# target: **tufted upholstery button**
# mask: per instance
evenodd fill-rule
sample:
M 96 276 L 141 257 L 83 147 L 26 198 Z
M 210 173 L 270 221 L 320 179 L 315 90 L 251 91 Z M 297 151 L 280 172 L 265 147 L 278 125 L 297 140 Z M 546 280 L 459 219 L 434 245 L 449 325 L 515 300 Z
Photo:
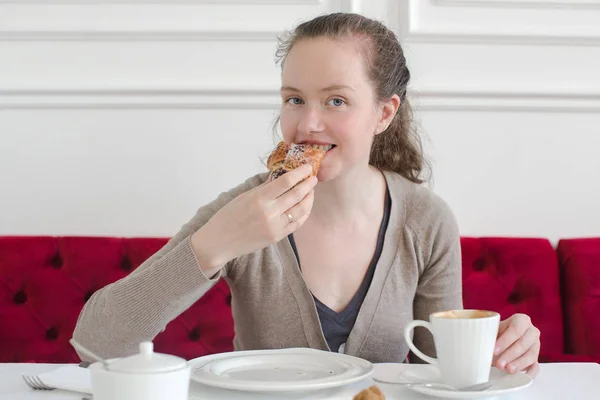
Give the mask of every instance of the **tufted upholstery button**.
M 197 341 L 200 337 L 199 333 L 197 329 L 192 329 L 189 333 L 189 335 L 188 336 L 191 341 Z
M 510 304 L 515 304 L 520 302 L 521 301 L 521 297 L 519 293 L 515 292 L 513 292 L 508 296 L 507 301 Z
M 130 259 L 126 257 L 123 257 L 120 267 L 122 271 L 129 272 L 133 269 L 133 267 Z
M 55 327 L 53 327 L 46 331 L 46 339 L 50 341 L 53 341 L 57 339 L 59 335 L 58 329 Z
M 56 269 L 60 269 L 63 265 L 63 261 L 60 253 L 56 253 L 53 257 L 50 262 L 51 266 Z
M 13 362 L 29 362 L 69 364 L 81 362 L 73 347 L 65 344 L 73 334 L 73 329 L 84 305 L 98 290 L 128 274 L 120 268 L 135 270 L 142 263 L 162 248 L 171 238 L 62 237 L 4 237 L 0 234 L 0 363 Z M 160 325 L 164 330 L 153 339 L 156 352 L 175 355 L 185 359 L 191 359 L 210 354 L 232 351 L 234 332 L 231 308 L 227 306 L 228 285 L 225 280 L 219 280 L 209 292 L 186 310 L 172 323 Z
M 488 264 L 485 258 L 481 257 L 479 257 L 473 264 L 473 269 L 476 271 L 480 272 L 485 270 Z
M 22 304 L 26 303 L 27 299 L 27 296 L 25 292 L 22 290 L 14 294 L 13 301 L 16 304 Z

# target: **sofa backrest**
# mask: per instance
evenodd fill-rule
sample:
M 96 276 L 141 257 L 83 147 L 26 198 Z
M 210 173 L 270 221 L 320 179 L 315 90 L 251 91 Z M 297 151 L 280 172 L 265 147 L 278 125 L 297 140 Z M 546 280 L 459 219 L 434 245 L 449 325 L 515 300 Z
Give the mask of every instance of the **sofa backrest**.
M 127 275 L 166 243 L 168 238 L 42 237 L 0 237 L 0 362 L 78 362 L 78 357 L 68 342 L 83 305 L 96 290 Z M 542 353 L 562 353 L 564 349 L 563 319 L 557 254 L 548 240 L 513 238 L 475 238 L 463 237 L 461 241 L 463 269 L 463 298 L 465 308 L 483 308 L 497 311 L 505 318 L 516 312 L 527 313 L 541 330 Z M 226 282 L 221 281 L 202 298 L 168 325 L 154 340 L 157 351 L 173 354 L 189 359 L 208 354 L 232 350 L 233 328 L 230 305 L 231 299 Z M 560 246 L 567 301 L 564 307 L 568 324 L 567 339 L 579 342 L 566 349 L 581 354 L 599 354 L 600 317 L 585 319 L 585 315 L 600 311 L 600 303 L 597 299 L 600 286 L 600 240 L 595 243 L 583 244 L 563 242 Z M 596 249 L 578 253 L 589 245 Z
M 565 312 L 566 351 L 575 354 L 582 354 L 600 357 L 600 238 L 584 238 L 580 239 L 564 239 L 558 242 L 557 250 L 561 263 L 561 281 L 563 285 L 563 305 Z
M 528 238 L 476 238 L 462 237 L 461 241 L 463 272 L 463 300 L 465 308 L 480 308 L 498 311 L 504 319 L 515 313 L 524 313 L 530 316 L 533 322 L 541 331 L 542 353 L 562 353 L 564 349 L 563 318 L 559 280 L 559 269 L 557 256 L 550 242 L 546 239 Z
M 1 237 L 0 242 L 0 362 L 79 362 L 78 357 L 69 342 L 79 314 L 86 301 L 96 290 L 127 275 L 163 246 L 168 240 L 163 238 L 131 239 L 92 237 Z M 222 280 L 199 301 L 170 323 L 154 340 L 156 351 L 179 355 L 187 359 L 232 349 L 233 331 L 233 322 L 231 317 L 229 291 L 226 283 Z

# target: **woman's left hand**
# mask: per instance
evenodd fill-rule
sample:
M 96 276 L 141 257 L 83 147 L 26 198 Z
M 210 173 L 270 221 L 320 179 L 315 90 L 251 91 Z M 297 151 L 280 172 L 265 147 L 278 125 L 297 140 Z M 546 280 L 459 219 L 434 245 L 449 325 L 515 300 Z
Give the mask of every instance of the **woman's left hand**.
M 529 316 L 522 314 L 515 314 L 506 320 L 500 322 L 493 363 L 499 369 L 504 370 L 511 374 L 520 371 L 524 371 L 530 376 L 535 377 L 539 371 L 539 366 L 538 359 L 540 348 L 540 330 L 533 325 Z

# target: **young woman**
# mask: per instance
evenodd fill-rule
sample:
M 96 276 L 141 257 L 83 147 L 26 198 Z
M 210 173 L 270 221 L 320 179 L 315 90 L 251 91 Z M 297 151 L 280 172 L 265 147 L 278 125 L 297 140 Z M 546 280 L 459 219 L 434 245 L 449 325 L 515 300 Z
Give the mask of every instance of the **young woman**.
M 450 209 L 438 196 L 420 185 L 424 162 L 419 139 L 412 126 L 411 111 L 406 96 L 410 75 L 401 46 L 393 33 L 382 24 L 359 15 L 338 13 L 318 17 L 299 26 L 279 43 L 278 55 L 282 64 L 282 75 L 280 124 L 285 142 L 326 146 L 327 152 L 317 176 L 307 179 L 311 167 L 302 167 L 271 181 L 266 173 L 257 175 L 198 210 L 196 215 L 158 252 L 127 277 L 96 292 L 82 312 L 74 334 L 76 339 L 99 355 L 109 358 L 133 353 L 141 340 L 151 340 L 171 321 L 201 297 L 221 278 L 226 279 L 231 289 L 235 334 L 234 346 L 236 350 L 306 347 L 343 352 L 377 362 L 404 362 L 409 351 L 403 337 L 404 326 L 413 319 L 426 319 L 434 311 L 462 308 L 460 243 L 458 227 Z M 534 376 L 538 372 L 539 332 L 525 315 L 515 315 L 501 323 L 495 358 L 496 366 L 511 372 L 524 370 Z M 429 333 L 415 331 L 415 344 L 426 353 L 435 353 Z

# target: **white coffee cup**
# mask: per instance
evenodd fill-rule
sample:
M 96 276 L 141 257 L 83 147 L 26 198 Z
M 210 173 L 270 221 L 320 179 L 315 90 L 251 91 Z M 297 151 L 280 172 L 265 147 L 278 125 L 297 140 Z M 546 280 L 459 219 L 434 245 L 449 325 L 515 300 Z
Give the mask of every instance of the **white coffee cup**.
M 498 332 L 500 317 L 498 313 L 492 311 L 478 310 L 452 310 L 430 314 L 430 322 L 418 320 L 410 322 L 405 329 L 405 339 L 410 349 L 423 360 L 439 367 L 443 382 L 455 387 L 460 388 L 485 382 L 489 380 L 494 350 Z M 432 358 L 422 353 L 412 342 L 412 330 L 418 326 L 424 327 L 432 333 L 438 358 Z

